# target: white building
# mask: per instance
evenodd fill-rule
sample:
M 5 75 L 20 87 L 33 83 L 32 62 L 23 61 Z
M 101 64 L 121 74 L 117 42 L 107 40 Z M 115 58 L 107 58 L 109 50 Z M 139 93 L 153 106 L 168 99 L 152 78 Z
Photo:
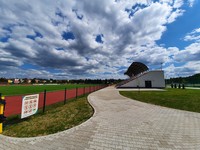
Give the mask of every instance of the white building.
M 148 67 L 142 63 L 134 62 L 128 69 L 128 70 L 124 73 L 130 77 L 130 78 L 120 83 L 115 87 L 119 88 L 165 88 L 164 71 L 160 70 L 148 71 Z

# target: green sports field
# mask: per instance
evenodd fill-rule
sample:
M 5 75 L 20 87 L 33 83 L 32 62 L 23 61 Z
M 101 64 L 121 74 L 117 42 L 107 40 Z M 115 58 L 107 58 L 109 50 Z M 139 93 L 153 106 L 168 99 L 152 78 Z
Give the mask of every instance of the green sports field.
M 94 84 L 90 85 L 92 84 L 65 84 L 61 85 L 14 85 L 4 86 L 0 86 L 0 94 L 1 92 L 3 96 L 14 95 L 26 94 L 30 94 L 42 92 L 46 89 L 47 91 L 51 91 L 64 90 L 65 88 L 69 89 L 84 87 L 95 86 Z
M 121 91 L 120 94 L 129 98 L 140 101 L 153 104 L 167 107 L 184 110 L 196 112 L 199 112 L 200 114 L 200 90 L 188 89 L 182 90 L 184 89 L 171 89 L 167 88 L 166 91 L 161 91 L 163 92 L 157 91 L 143 91 L 139 92 L 133 91 Z

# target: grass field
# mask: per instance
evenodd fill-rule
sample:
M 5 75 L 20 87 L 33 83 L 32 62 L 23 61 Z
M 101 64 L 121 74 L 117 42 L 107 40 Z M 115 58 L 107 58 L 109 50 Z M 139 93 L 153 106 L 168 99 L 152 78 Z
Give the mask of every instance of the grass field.
M 126 91 L 121 91 L 120 94 L 121 94 L 132 99 L 144 102 L 162 106 L 178 109 L 196 112 L 200 112 L 200 90 L 184 89 L 186 90 L 180 89 L 165 89 L 167 90 L 162 92 L 150 91 L 146 92 L 144 91 L 140 92 Z
M 4 86 L 0 86 L 0 93 L 5 96 L 12 95 L 28 94 L 32 94 L 42 92 L 46 89 L 48 91 L 64 90 L 65 88 L 70 89 L 72 89 L 78 87 L 78 88 L 81 87 L 95 86 L 96 85 L 82 84 L 66 84 L 62 85 L 16 85 Z
M 16 118 L 8 118 L 6 125 L 4 128 L 3 134 L 8 136 L 17 137 L 32 137 L 46 135 L 51 134 L 71 128 L 85 121 L 91 117 L 93 113 L 93 109 L 92 108 L 87 101 L 86 95 L 85 97 L 81 97 L 76 100 L 76 99 L 68 101 L 64 106 L 63 103 L 58 103 L 51 106 L 48 106 L 44 115 L 40 112 L 37 114 L 26 119 L 20 120 L 16 115 Z

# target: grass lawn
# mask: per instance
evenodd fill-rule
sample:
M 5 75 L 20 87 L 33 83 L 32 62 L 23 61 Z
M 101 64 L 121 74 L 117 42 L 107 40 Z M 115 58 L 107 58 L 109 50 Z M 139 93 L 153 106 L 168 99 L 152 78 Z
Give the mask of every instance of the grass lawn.
M 4 86 L 0 86 L 0 93 L 5 96 L 12 95 L 28 94 L 32 94 L 42 92 L 46 89 L 48 91 L 64 90 L 65 88 L 70 89 L 72 89 L 78 87 L 78 88 L 81 87 L 95 86 L 96 85 L 82 84 L 65 84 L 63 85 L 23 85 L 25 86 L 21 85 L 16 85 Z
M 165 89 L 167 90 L 162 92 L 154 91 L 143 91 L 139 92 L 133 91 L 120 91 L 120 94 L 126 97 L 136 100 L 144 102 L 162 106 L 178 109 L 196 112 L 200 112 L 200 90 L 184 89 Z
M 44 114 L 43 115 L 41 111 L 37 114 L 26 119 L 21 120 L 17 118 L 17 115 L 13 118 L 8 118 L 4 128 L 3 130 L 3 134 L 8 136 L 17 137 L 32 137 L 46 135 L 51 134 L 71 128 L 85 121 L 91 117 L 93 113 L 93 109 L 92 108 L 89 104 L 86 96 L 82 97 L 68 101 L 64 106 L 63 103 L 58 103 L 51 106 L 48 106 Z

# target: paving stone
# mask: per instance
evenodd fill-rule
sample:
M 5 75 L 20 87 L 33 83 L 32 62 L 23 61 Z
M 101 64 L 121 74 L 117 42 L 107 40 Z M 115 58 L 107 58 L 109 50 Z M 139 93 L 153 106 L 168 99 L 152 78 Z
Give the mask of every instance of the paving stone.
M 51 135 L 33 138 L 13 138 L 1 135 L 0 136 L 0 149 L 3 150 L 24 150 L 28 149 L 33 150 L 56 150 L 54 149 L 62 150 L 66 149 L 79 150 L 108 150 L 123 149 L 127 150 L 131 149 L 136 150 L 181 150 L 188 149 L 200 150 L 200 113 L 196 113 L 172 109 L 167 108 L 144 103 L 126 98 L 120 95 L 118 91 L 114 87 L 109 87 L 93 93 L 88 96 L 88 100 L 95 110 L 95 114 L 89 120 L 78 126 L 68 130 Z

